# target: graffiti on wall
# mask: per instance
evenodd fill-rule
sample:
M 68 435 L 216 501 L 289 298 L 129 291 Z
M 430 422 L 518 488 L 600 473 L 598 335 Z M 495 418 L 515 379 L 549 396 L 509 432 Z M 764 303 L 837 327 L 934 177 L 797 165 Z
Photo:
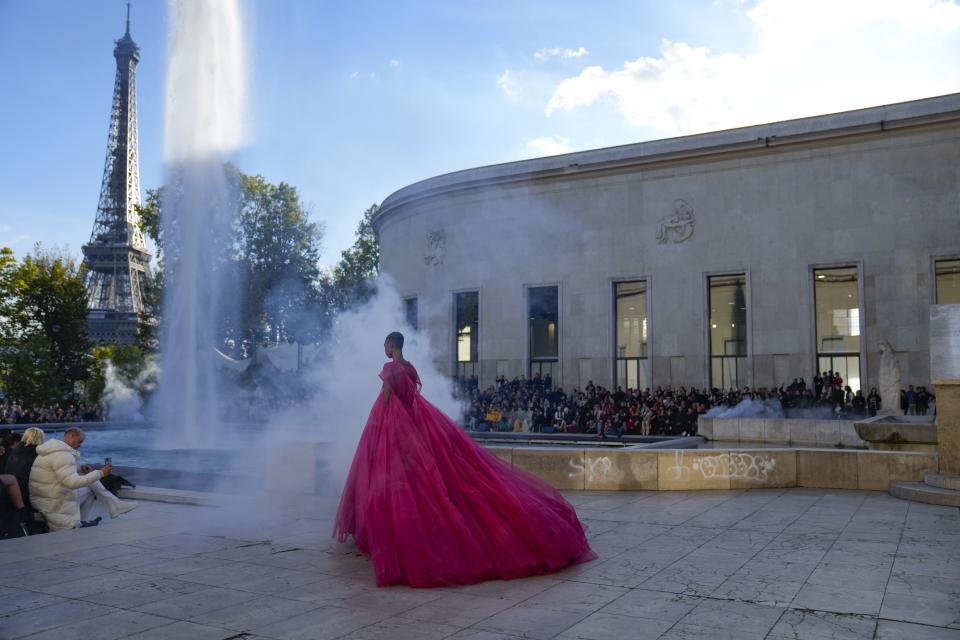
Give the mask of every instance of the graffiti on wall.
M 568 475 L 571 479 L 580 475 L 585 475 L 587 482 L 596 482 L 605 480 L 609 475 L 613 469 L 613 461 L 608 457 L 585 457 L 582 465 L 577 459 L 569 459 L 569 466 L 571 470 Z
M 677 450 L 675 454 L 674 464 L 666 469 L 671 479 L 676 480 L 687 480 L 697 475 L 704 479 L 729 478 L 753 480 L 760 482 L 765 481 L 769 478 L 776 466 L 776 460 L 771 456 L 734 451 L 717 455 L 689 456 L 687 461 L 684 460 L 684 450 Z

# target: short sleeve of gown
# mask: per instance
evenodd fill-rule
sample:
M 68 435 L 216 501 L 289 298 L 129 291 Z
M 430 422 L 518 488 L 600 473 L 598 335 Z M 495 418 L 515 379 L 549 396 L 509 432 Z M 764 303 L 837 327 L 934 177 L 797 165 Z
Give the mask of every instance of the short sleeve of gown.
M 392 382 L 395 375 L 395 372 L 392 367 L 390 362 L 387 362 L 384 366 L 379 374 L 380 379 L 391 388 L 394 386 Z

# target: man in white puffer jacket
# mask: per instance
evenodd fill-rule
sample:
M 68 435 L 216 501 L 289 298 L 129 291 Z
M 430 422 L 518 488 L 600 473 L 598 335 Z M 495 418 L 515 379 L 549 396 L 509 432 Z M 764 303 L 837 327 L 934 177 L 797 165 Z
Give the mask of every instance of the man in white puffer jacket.
M 76 528 L 87 518 L 96 495 L 106 503 L 112 517 L 133 509 L 137 503 L 120 500 L 104 488 L 99 481 L 111 471 L 113 465 L 107 464 L 100 470 L 93 470 L 80 476 L 77 465 L 80 454 L 78 450 L 85 438 L 81 429 L 73 428 L 66 430 L 62 441 L 52 439 L 36 447 L 37 457 L 31 469 L 29 482 L 31 503 L 45 518 L 51 531 Z

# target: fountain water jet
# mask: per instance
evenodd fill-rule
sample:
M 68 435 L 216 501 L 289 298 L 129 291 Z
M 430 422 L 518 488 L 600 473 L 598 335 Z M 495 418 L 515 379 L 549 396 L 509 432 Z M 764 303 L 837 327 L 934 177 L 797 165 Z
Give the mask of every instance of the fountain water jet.
M 161 376 L 152 409 L 165 443 L 193 447 L 217 444 L 222 434 L 220 416 L 225 394 L 218 388 L 215 361 L 217 326 L 235 312 L 238 277 L 231 261 L 225 259 L 229 249 L 234 195 L 224 171 L 225 158 L 243 144 L 246 70 L 241 14 L 238 0 L 171 0 L 165 115 L 165 155 L 167 180 L 161 214 L 161 230 L 165 251 L 163 318 L 161 330 Z

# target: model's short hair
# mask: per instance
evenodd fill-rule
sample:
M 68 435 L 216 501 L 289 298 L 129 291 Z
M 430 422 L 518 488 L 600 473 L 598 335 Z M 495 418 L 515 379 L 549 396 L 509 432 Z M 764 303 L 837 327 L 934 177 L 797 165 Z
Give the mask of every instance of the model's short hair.
M 85 438 L 85 434 L 84 434 L 83 430 L 77 427 L 72 427 L 64 430 L 64 438 L 68 435 L 75 434 L 81 438 Z
M 402 350 L 404 343 L 404 336 L 399 332 L 394 331 L 390 333 L 386 338 L 386 341 L 397 348 Z
M 35 446 L 41 444 L 45 441 L 45 433 L 41 428 L 31 427 L 24 431 L 21 440 L 21 446 Z

